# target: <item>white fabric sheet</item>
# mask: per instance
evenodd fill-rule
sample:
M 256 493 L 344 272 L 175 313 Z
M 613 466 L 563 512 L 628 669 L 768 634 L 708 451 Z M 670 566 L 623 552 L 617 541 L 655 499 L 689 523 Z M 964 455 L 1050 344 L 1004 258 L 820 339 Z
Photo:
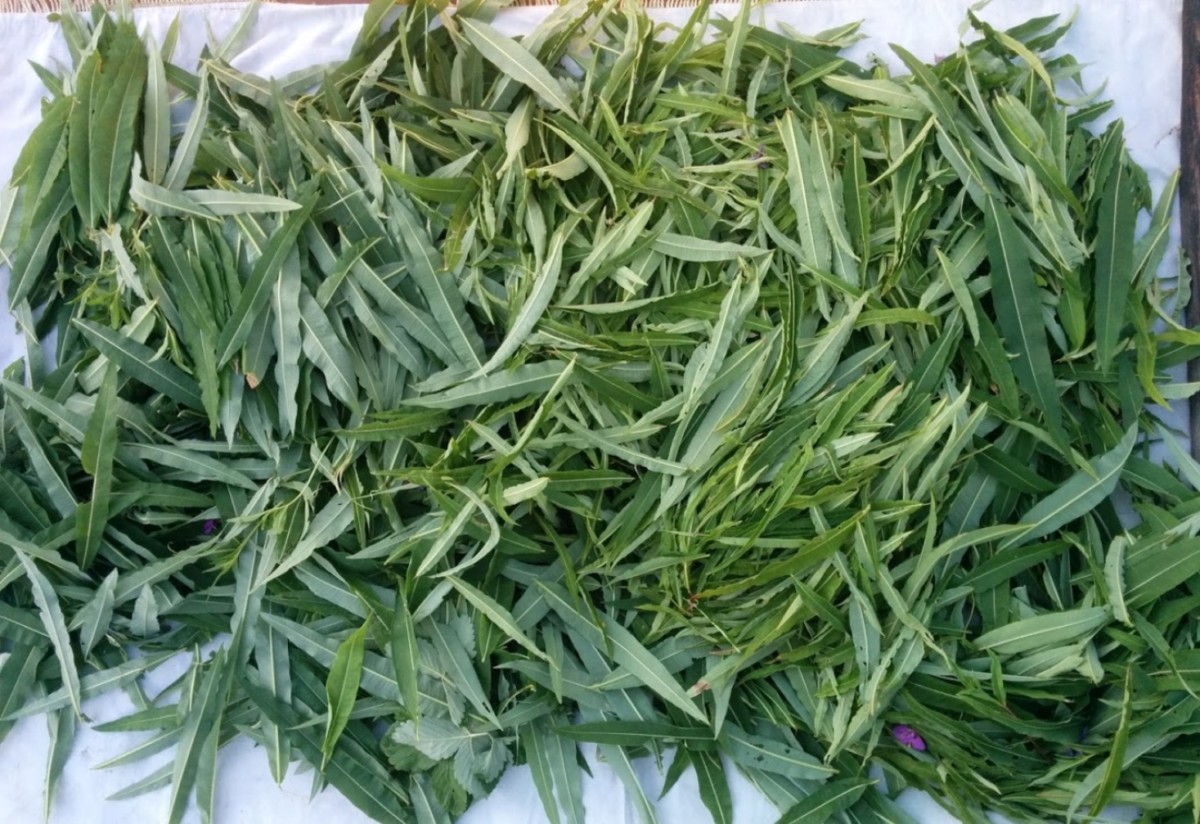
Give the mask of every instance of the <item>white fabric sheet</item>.
M 1078 12 L 1075 26 L 1062 46 L 1088 65 L 1083 74 L 1090 89 L 1107 80 L 1107 95 L 1117 103 L 1110 117 L 1124 117 L 1131 151 L 1158 189 L 1179 163 L 1178 132 L 1180 100 L 1180 0 L 1044 0 L 1000 0 L 983 10 L 982 17 L 999 26 L 1012 25 L 1039 14 Z M 755 13 L 770 23 L 783 23 L 812 33 L 860 19 L 869 38 L 855 46 L 850 56 L 860 60 L 876 57 L 896 66 L 886 44 L 896 41 L 926 60 L 953 51 L 970 0 L 815 0 L 774 5 Z M 100 824 L 163 820 L 170 790 L 161 790 L 130 801 L 106 802 L 102 799 L 171 760 L 169 752 L 132 765 L 99 772 L 91 768 L 143 741 L 148 734 L 102 734 L 84 728 L 78 736 L 52 808 L 52 824 Z M 293 773 L 277 788 L 268 774 L 265 756 L 243 738 L 221 752 L 216 813 L 220 822 L 357 824 L 368 820 L 332 789 L 310 799 L 311 773 Z M 347 53 L 357 33 L 363 6 L 268 6 L 261 9 L 247 46 L 234 64 L 264 75 L 279 75 L 317 63 L 336 61 Z M 39 14 L 0 14 L 0 176 L 6 175 L 37 119 L 44 89 L 27 61 L 49 65 L 70 60 L 56 27 Z M 42 784 L 47 761 L 48 733 L 43 718 L 21 721 L 0 748 L 0 824 L 32 824 L 43 820 Z M 176 12 L 184 17 L 175 61 L 193 65 L 205 40 L 205 19 L 218 35 L 232 27 L 242 9 L 238 4 L 139 9 L 138 21 L 160 38 Z M 461 820 L 462 824 L 541 824 L 547 821 L 526 767 L 509 769 L 489 799 L 474 806 Z M 635 824 L 638 815 L 616 776 L 603 765 L 593 764 L 594 777 L 586 782 L 584 797 L 588 824 Z M 710 819 L 700 802 L 695 777 L 689 774 L 658 804 L 662 824 L 700 824 Z M 735 823 L 767 824 L 779 814 L 744 781 L 734 779 Z M 120 693 L 85 702 L 85 711 L 96 723 L 113 719 L 133 710 L 127 698 Z M 926 796 L 909 791 L 901 801 L 922 824 L 955 822 Z M 522 8 L 504 12 L 497 25 L 510 34 L 520 34 L 546 15 L 546 8 Z M 7 312 L 0 312 L 0 366 L 20 357 L 24 349 Z M 183 670 L 187 659 L 180 657 L 146 678 L 148 693 L 164 687 Z M 646 761 L 638 766 L 648 788 L 655 790 L 663 784 L 655 764 Z M 679 23 L 686 19 L 687 9 L 658 9 L 654 16 Z M 6 292 L 7 271 L 0 272 L 0 296 Z

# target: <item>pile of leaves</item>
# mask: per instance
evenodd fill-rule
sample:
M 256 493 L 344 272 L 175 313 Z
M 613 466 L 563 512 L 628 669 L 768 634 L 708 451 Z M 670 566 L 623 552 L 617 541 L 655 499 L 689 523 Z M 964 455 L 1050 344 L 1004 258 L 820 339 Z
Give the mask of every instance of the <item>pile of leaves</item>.
M 1094 128 L 1109 106 L 1079 91 L 1079 64 L 1052 50 L 1067 26 L 1047 17 L 1002 32 L 971 16 L 972 41 L 933 66 L 896 47 L 905 74 L 846 61 L 854 26 L 810 37 L 752 26 L 749 3 L 730 19 L 710 18 L 704 2 L 680 29 L 654 23 L 632 3 L 570 1 L 519 41 L 489 26 L 490 4 L 375 1 L 346 62 L 268 81 L 230 66 L 253 12 L 226 42 L 209 44 L 195 73 L 171 63 L 175 31 L 161 45 L 105 11 L 60 16 L 74 69 L 38 72 L 52 91 L 3 201 L 9 303 L 28 341 L 28 356 L 4 374 L 0 484 L 0 732 L 25 715 L 49 713 L 54 732 L 48 802 L 87 697 L 122 688 L 139 709 L 104 729 L 151 732 L 120 764 L 173 748 L 174 759 L 117 797 L 172 786 L 167 821 L 178 822 L 192 799 L 211 818 L 218 750 L 240 734 L 260 743 L 279 781 L 296 759 L 380 822 L 447 822 L 489 790 L 509 763 L 528 763 L 551 821 L 582 821 L 580 743 L 617 771 L 647 822 L 655 815 L 630 759 L 672 750 L 667 786 L 690 766 L 716 822 L 732 819 L 728 772 L 741 772 L 792 822 L 910 821 L 876 785 L 927 788 L 967 822 L 995 809 L 1020 822 L 1095 815 L 1112 802 L 1140 805 L 1148 820 L 1193 822 L 1200 813 L 1200 468 L 1176 447 L 1153 410 L 1192 392 L 1166 373 L 1200 352 L 1200 336 L 1176 322 L 1189 280 L 1159 280 L 1175 186 L 1153 203 L 1145 175 L 1128 157 L 1120 123 Z M 169 689 L 147 696 L 138 677 L 189 650 L 194 662 Z M 1149 444 L 1165 437 L 1179 468 L 1150 461 Z

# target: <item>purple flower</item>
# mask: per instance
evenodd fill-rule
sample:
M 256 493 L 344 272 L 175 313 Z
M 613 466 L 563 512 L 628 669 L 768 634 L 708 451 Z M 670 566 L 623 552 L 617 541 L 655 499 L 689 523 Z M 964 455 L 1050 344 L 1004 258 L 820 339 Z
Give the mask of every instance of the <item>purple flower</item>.
M 759 144 L 755 153 L 752 159 L 759 160 L 758 167 L 761 169 L 765 169 L 770 167 L 770 161 L 765 159 L 765 147 L 763 144 Z
M 892 731 L 893 737 L 901 744 L 919 752 L 924 752 L 926 749 L 926 744 L 923 738 L 912 728 L 906 725 L 895 725 Z
M 212 534 L 218 529 L 218 521 L 215 519 L 207 519 L 203 525 L 203 534 L 207 536 Z
M 1085 742 L 1089 733 L 1089 726 L 1085 724 L 1082 728 L 1078 741 L 1081 744 Z M 1080 756 L 1082 753 L 1071 746 L 1063 754 L 1072 758 Z

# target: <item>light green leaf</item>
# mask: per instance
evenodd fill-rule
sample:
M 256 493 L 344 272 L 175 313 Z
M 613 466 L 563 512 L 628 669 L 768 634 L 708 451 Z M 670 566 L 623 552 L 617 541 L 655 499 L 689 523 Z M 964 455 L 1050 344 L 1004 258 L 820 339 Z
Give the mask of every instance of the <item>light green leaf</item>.
M 683 711 L 689 716 L 703 723 L 707 723 L 706 716 L 678 682 L 666 669 L 629 631 L 610 616 L 605 615 L 604 620 L 605 631 L 612 648 L 612 657 L 617 664 L 625 668 L 648 688 L 665 700 Z
M 1040 311 L 1041 299 L 1030 262 L 1020 232 L 1005 206 L 994 195 L 986 199 L 985 222 L 988 253 L 992 277 L 992 293 L 998 324 L 1009 350 L 1016 355 L 1012 365 L 1018 381 L 1031 396 L 1051 427 L 1061 427 L 1063 419 L 1058 390 L 1055 381 L 1046 334 Z
M 509 371 L 467 380 L 452 388 L 437 392 L 405 398 L 405 405 L 440 409 L 455 409 L 467 406 L 482 406 L 545 393 L 552 387 L 568 365 L 560 361 L 546 361 L 521 365 Z
M 1025 544 L 1043 537 L 1076 520 L 1092 510 L 1108 497 L 1117 486 L 1123 468 L 1138 438 L 1137 426 L 1132 426 L 1114 449 L 1090 461 L 1086 471 L 1080 470 L 1053 492 L 1040 500 L 1018 522 L 1029 527 L 1029 531 L 1010 538 L 1001 545 L 1002 550 Z
M 1126 316 L 1128 295 L 1134 274 L 1133 263 L 1135 221 L 1137 214 L 1131 180 L 1123 162 L 1118 162 L 1110 175 L 1103 194 L 1099 211 L 1095 258 L 1095 288 L 1094 315 L 1097 365 L 1102 370 L 1109 370 L 1117 348 L 1119 336 Z
M 118 441 L 117 428 L 117 392 L 118 372 L 115 366 L 109 366 L 95 400 L 95 405 L 82 443 L 81 464 L 93 479 L 91 500 L 80 505 L 76 512 L 76 539 L 78 564 L 84 570 L 90 568 L 98 552 L 109 516 L 110 501 L 113 488 L 113 463 Z
M 1044 614 L 1010 623 L 983 634 L 973 644 L 980 650 L 992 650 L 1001 655 L 1008 655 L 1048 648 L 1090 636 L 1112 620 L 1112 613 L 1109 607 L 1087 607 L 1077 609 Z
M 354 706 L 362 674 L 367 628 L 365 624 L 347 638 L 339 647 L 326 681 L 326 693 L 328 705 L 328 713 L 325 734 L 322 746 L 322 770 L 326 767 L 337 743 L 348 722 Z
M 82 718 L 81 704 L 82 688 L 66 623 L 61 609 L 58 595 L 50 581 L 41 571 L 33 560 L 19 546 L 11 545 L 28 579 L 34 601 L 38 608 L 42 622 L 59 663 L 65 692 L 76 715 Z
M 503 35 L 485 23 L 463 17 L 458 19 L 467 38 L 484 57 L 511 78 L 531 89 L 546 103 L 555 109 L 564 111 L 573 118 L 578 119 L 561 84 L 536 57 L 515 41 Z
M 75 318 L 74 323 L 79 327 L 98 350 L 118 366 L 123 373 L 183 404 L 196 409 L 204 409 L 199 390 L 194 380 L 173 364 L 160 357 L 151 349 L 114 330 L 105 328 L 85 320 Z

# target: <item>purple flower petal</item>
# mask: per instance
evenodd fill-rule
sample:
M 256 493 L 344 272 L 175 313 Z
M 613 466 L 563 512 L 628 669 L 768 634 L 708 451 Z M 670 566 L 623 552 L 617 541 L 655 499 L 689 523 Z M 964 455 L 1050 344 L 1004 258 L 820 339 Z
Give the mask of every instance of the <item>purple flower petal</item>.
M 919 752 L 924 752 L 926 749 L 926 744 L 923 738 L 912 728 L 906 725 L 895 725 L 892 731 L 893 737 L 901 744 Z
M 203 525 L 203 535 L 211 535 L 217 530 L 218 522 L 216 519 L 207 519 Z

